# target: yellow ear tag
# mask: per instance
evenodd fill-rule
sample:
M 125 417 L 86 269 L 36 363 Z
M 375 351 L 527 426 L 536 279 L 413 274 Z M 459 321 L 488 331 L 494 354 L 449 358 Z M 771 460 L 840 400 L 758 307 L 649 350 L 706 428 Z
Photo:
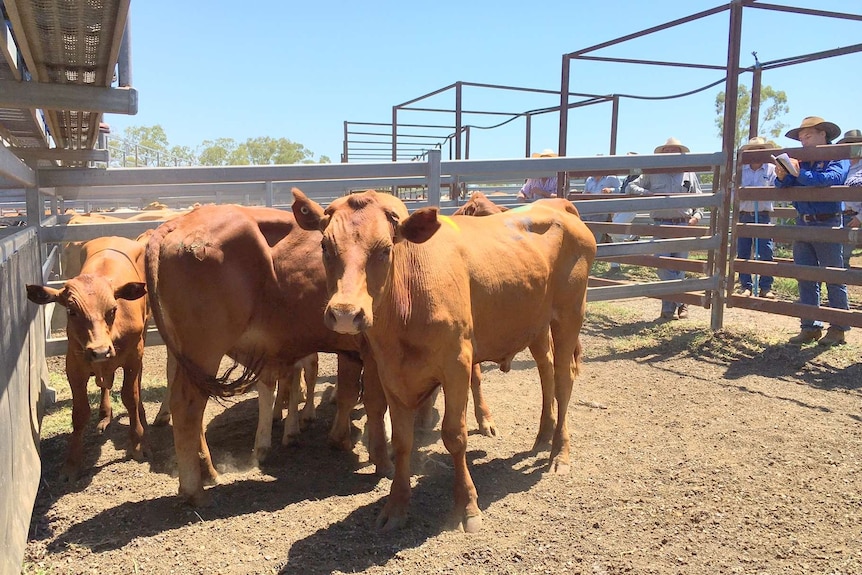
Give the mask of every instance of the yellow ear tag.
M 443 215 L 438 215 L 438 219 L 452 227 L 456 231 L 460 232 L 460 228 L 455 221 L 452 220 L 449 216 Z

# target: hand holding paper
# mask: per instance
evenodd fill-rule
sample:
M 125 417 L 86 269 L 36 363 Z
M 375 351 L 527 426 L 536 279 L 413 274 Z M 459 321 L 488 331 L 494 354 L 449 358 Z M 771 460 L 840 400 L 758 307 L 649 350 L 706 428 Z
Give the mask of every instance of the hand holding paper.
M 798 161 L 789 157 L 787 153 L 783 153 L 778 156 L 771 155 L 773 162 L 787 173 L 796 177 L 800 174 Z

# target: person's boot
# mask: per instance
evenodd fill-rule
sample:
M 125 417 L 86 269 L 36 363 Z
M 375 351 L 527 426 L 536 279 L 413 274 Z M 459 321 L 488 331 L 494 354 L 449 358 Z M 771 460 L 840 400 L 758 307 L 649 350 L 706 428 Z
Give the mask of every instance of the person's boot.
M 801 345 L 807 343 L 816 341 L 820 339 L 822 334 L 821 328 L 815 327 L 803 328 L 799 334 L 790 338 L 789 343 L 796 345 Z M 842 339 L 843 337 L 843 331 L 842 333 Z
M 836 345 L 841 345 L 846 343 L 845 335 L 845 331 L 831 326 L 824 337 L 818 341 L 818 346 L 830 347 Z
M 678 316 L 680 319 L 684 319 L 688 317 L 688 308 L 687 304 L 680 304 L 677 310 Z

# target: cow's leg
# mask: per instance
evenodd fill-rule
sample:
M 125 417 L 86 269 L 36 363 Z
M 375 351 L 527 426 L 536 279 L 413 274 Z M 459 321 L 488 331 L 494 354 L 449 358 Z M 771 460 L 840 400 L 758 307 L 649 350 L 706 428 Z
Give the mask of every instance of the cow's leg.
M 112 402 L 110 394 L 114 379 L 116 373 L 112 372 L 105 375 L 104 386 L 100 388 L 100 396 L 99 421 L 96 428 L 98 433 L 103 433 L 112 420 Z
M 83 366 L 71 366 L 67 357 L 67 377 L 70 385 L 72 396 L 72 432 L 68 445 L 66 460 L 60 471 L 59 475 L 60 481 L 75 481 L 80 471 L 83 459 L 83 435 L 91 415 L 91 408 L 89 404 L 87 393 L 87 385 L 89 378 L 89 371 Z
M 547 331 L 531 343 L 529 347 L 537 366 L 542 392 L 542 408 L 538 433 L 533 446 L 533 451 L 538 451 L 548 447 L 551 443 L 556 425 L 554 410 L 556 385 L 553 355 L 551 351 L 550 332 Z
M 394 476 L 392 482 L 389 495 L 383 509 L 377 519 L 376 526 L 383 531 L 388 531 L 401 528 L 406 524 L 411 493 L 410 478 L 410 461 L 413 445 L 414 423 L 414 411 L 408 408 L 396 400 L 387 397 L 389 405 L 392 427 L 392 444 L 395 460 Z
M 218 475 L 213 467 L 204 435 L 203 420 L 207 399 L 188 379 L 184 369 L 179 369 L 171 389 L 171 411 L 173 419 L 173 432 L 179 479 L 179 496 L 195 506 L 205 505 L 208 501 L 203 489 L 203 482 L 208 479 L 215 481 Z
M 472 366 L 470 385 L 474 403 L 474 412 L 479 430 L 482 435 L 494 437 L 497 436 L 497 429 L 492 417 L 491 411 L 486 402 L 481 387 L 481 368 L 479 363 Z
M 301 361 L 303 368 L 306 391 L 306 397 L 301 416 L 301 425 L 303 429 L 307 428 L 311 422 L 315 420 L 316 416 L 315 407 L 315 390 L 319 369 L 319 358 L 317 353 L 308 356 Z
M 129 418 L 129 444 L 126 451 L 126 456 L 137 461 L 142 461 L 148 448 L 145 444 L 146 418 L 142 414 L 140 393 L 141 387 L 141 365 L 140 360 L 136 359 L 123 368 L 124 375 L 121 393 L 123 403 L 126 408 Z
M 364 387 L 363 399 L 366 412 L 366 424 L 368 432 L 368 443 L 369 459 L 375 466 L 375 473 L 380 476 L 393 477 L 395 470 L 388 451 L 388 445 L 391 434 L 386 432 L 385 416 L 388 408 L 386 398 L 379 378 L 376 362 L 366 356 L 363 363 L 364 367 L 364 373 L 363 377 Z
M 362 363 L 344 354 L 338 354 L 337 383 L 337 408 L 332 427 L 329 434 L 330 445 L 337 449 L 348 451 L 354 446 L 351 437 L 351 412 L 359 400 L 360 390 L 360 379 L 362 372 Z
M 582 322 L 572 319 L 568 325 L 552 324 L 554 352 L 554 362 L 555 396 L 557 404 L 557 423 L 554 435 L 549 461 L 549 471 L 553 473 L 566 474 L 570 471 L 570 440 L 567 425 L 567 414 L 569 402 L 572 394 L 573 384 L 576 367 L 576 359 L 580 354 L 580 345 L 578 336 Z
M 451 455 L 454 469 L 454 505 L 452 515 L 452 525 L 455 529 L 462 525 L 466 532 L 478 532 L 481 528 L 481 513 L 479 509 L 477 492 L 467 466 L 466 456 L 467 438 L 466 415 L 470 372 L 473 366 L 469 363 L 465 365 L 459 365 L 459 369 L 454 368 L 447 369 L 444 391 L 445 407 L 442 426 L 442 438 L 445 446 Z
M 299 404 L 301 392 L 301 369 L 298 363 L 280 373 L 279 378 L 279 388 L 283 386 L 286 390 L 287 410 L 287 414 L 284 420 L 284 427 L 282 439 L 282 444 L 286 446 L 297 444 L 301 429 L 300 423 Z
M 436 409 L 435 404 L 440 392 L 440 388 L 438 385 L 428 397 L 421 402 L 415 413 L 415 424 L 421 429 L 425 431 L 433 430 L 434 427 L 439 420 L 439 415 Z
M 176 377 L 177 367 L 177 361 L 175 356 L 169 351 L 167 352 L 166 373 L 167 380 L 166 388 L 166 392 L 158 413 L 153 422 L 153 426 L 163 426 L 169 424 L 171 419 L 170 410 L 170 397 L 173 379 Z
M 255 438 L 254 453 L 257 464 L 267 459 L 271 449 L 272 424 L 273 418 L 274 400 L 276 380 L 274 370 L 266 370 L 258 379 L 257 387 L 258 393 L 259 415 Z

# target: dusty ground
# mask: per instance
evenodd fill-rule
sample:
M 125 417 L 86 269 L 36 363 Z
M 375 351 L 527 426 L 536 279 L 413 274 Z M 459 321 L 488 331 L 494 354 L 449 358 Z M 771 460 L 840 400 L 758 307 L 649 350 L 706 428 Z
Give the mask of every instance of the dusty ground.
M 568 477 L 544 474 L 547 452 L 529 453 L 539 421 L 540 394 L 532 361 L 522 354 L 508 375 L 486 365 L 485 391 L 502 436 L 493 439 L 470 432 L 468 454 L 484 517 L 483 531 L 475 535 L 441 530 L 451 503 L 451 469 L 438 432 L 419 435 L 409 527 L 393 534 L 379 534 L 372 529 L 391 482 L 374 476 L 361 443 L 355 455 L 328 450 L 324 441 L 333 410 L 324 400 L 319 418 L 296 448 L 279 448 L 261 469 L 249 468 L 257 409 L 252 395 L 224 405 L 209 402 L 207 438 L 225 483 L 213 488 L 214 506 L 197 510 L 178 503 L 170 428 L 151 428 L 155 454 L 152 465 L 122 460 L 128 421 L 119 405 L 115 422 L 101 438 L 88 432 L 88 473 L 73 486 L 57 484 L 56 477 L 66 445 L 65 433 L 43 438 L 44 478 L 35 507 L 25 570 L 32 573 L 369 573 L 776 574 L 862 574 L 862 330 L 851 331 L 848 345 L 832 350 L 787 347 L 783 341 L 798 330 L 796 320 L 728 309 L 725 332 L 711 335 L 708 310 L 695 309 L 688 320 L 656 324 L 659 305 L 654 299 L 591 305 L 584 338 L 587 360 L 570 409 L 574 469 Z M 163 348 L 147 348 L 148 420 L 154 417 L 162 391 Z M 333 360 L 324 355 L 316 401 L 330 396 L 333 380 Z

